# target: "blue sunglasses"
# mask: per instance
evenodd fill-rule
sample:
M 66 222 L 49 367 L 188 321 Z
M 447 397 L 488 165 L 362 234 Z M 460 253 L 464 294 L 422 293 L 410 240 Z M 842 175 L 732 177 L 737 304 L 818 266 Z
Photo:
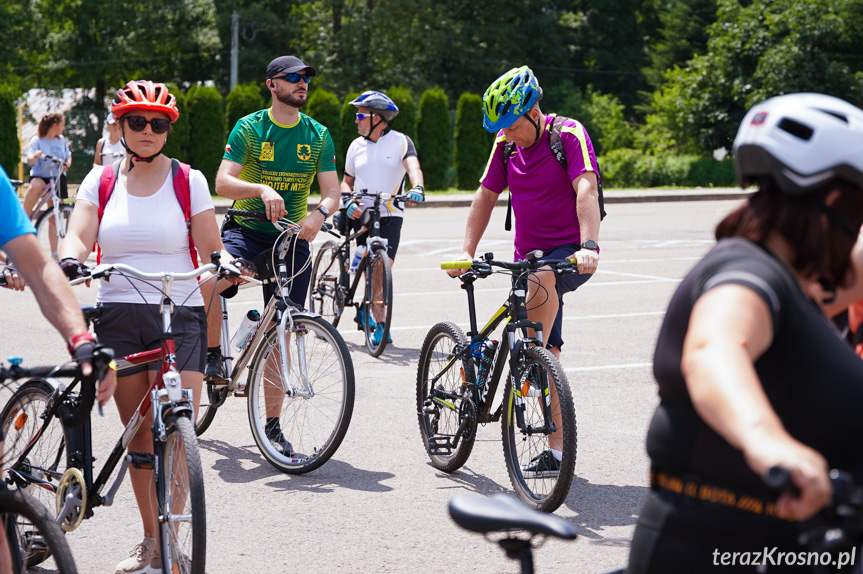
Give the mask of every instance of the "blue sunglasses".
M 356 117 L 358 121 L 363 121 L 364 119 L 372 117 L 375 114 L 356 113 Z
M 312 76 L 298 73 L 289 73 L 282 76 L 273 77 L 272 79 L 275 80 L 279 79 L 287 81 L 291 83 L 298 83 L 301 79 L 307 84 L 311 83 Z

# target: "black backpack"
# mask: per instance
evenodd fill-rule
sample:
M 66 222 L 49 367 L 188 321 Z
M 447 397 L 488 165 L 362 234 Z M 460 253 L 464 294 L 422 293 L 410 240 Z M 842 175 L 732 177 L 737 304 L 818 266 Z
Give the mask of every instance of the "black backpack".
M 560 116 L 554 116 L 551 121 L 549 145 L 553 155 L 565 172 L 568 168 L 568 165 L 564 147 L 561 141 L 561 132 L 563 123 L 567 118 Z M 601 179 L 601 174 L 598 162 L 597 163 L 597 179 L 598 197 L 601 220 L 605 218 L 606 214 L 604 207 L 604 202 Z M 503 153 L 504 169 L 505 175 L 510 156 L 515 150 L 515 142 L 507 142 L 504 147 Z M 507 214 L 505 222 L 505 230 L 511 230 L 511 215 L 512 211 L 511 204 L 511 190 L 508 196 L 508 203 Z

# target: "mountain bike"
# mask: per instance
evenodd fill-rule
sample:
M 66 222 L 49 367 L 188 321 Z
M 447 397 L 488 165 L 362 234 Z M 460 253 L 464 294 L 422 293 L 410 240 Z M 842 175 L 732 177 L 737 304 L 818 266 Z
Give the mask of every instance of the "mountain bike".
M 53 556 L 53 564 L 48 564 L 61 574 L 77 574 L 77 570 L 63 531 L 45 507 L 26 491 L 9 489 L 5 481 L 0 481 L 0 538 L 0 564 L 8 557 L 10 570 L 15 574 L 24 574 L 30 567 L 41 564 Z M 81 376 L 79 368 L 52 367 L 23 368 L 21 358 L 9 359 L 10 368 L 0 364 L 0 384 L 24 378 L 39 378 L 51 376 Z M 0 462 L 3 462 L 3 451 L 0 445 Z
M 206 381 L 206 392 L 202 397 L 195 429 L 199 436 L 205 432 L 228 396 L 246 397 L 249 420 L 254 439 L 265 459 L 280 471 L 293 474 L 307 473 L 323 465 L 338 449 L 349 427 L 354 406 L 355 384 L 353 365 L 346 343 L 336 329 L 322 317 L 305 311 L 289 297 L 291 279 L 284 261 L 298 226 L 279 224 L 282 234 L 273 249 L 257 257 L 255 263 L 263 282 L 278 281 L 279 288 L 267 304 L 250 337 L 240 349 L 233 348 L 230 341 L 226 298 L 220 296 L 222 312 L 221 349 L 227 375 L 224 380 Z M 247 217 L 267 222 L 266 215 L 260 212 L 230 209 L 226 213 L 232 217 Z M 272 437 L 275 426 L 267 420 L 277 416 L 282 437 Z M 281 438 L 290 443 L 291 451 L 285 452 Z M 242 377 L 248 366 L 248 377 Z
M 390 338 L 393 292 L 391 263 L 387 253 L 388 240 L 380 236 L 380 207 L 390 202 L 401 203 L 407 201 L 407 197 L 372 193 L 363 190 L 343 195 L 352 199 L 373 198 L 375 203 L 365 209 L 360 220 L 360 228 L 351 234 L 345 223 L 343 239 L 337 241 L 329 240 L 320 247 L 315 259 L 309 297 L 310 311 L 319 313 L 337 328 L 346 306 L 357 306 L 362 318 L 362 327 L 368 352 L 375 358 L 382 354 Z M 348 265 L 351 260 L 350 246 L 352 241 L 367 230 L 366 253 L 360 262 L 352 282 Z M 365 288 L 362 301 L 354 303 L 354 296 L 361 282 Z M 378 343 L 373 340 L 378 323 L 384 331 Z M 340 211 L 344 222 L 348 221 L 345 206 Z
M 39 242 L 45 252 L 51 254 L 58 253 L 60 245 L 66 234 L 69 220 L 73 211 L 73 206 L 67 203 L 60 197 L 59 186 L 59 180 L 61 176 L 54 177 L 52 176 L 40 195 L 33 209 L 28 215 L 35 226 Z M 42 154 L 41 157 L 52 162 L 51 173 L 58 167 L 62 176 L 62 167 L 64 160 L 49 154 Z
M 163 326 L 161 348 L 136 353 L 116 360 L 118 373 L 132 366 L 161 362 L 160 369 L 98 475 L 94 477 L 94 462 L 89 412 L 95 396 L 95 383 L 77 378 L 67 387 L 55 378 L 34 379 L 21 386 L 0 413 L 0 425 L 6 436 L 5 441 L 8 462 L 3 469 L 6 482 L 49 500 L 54 499 L 59 525 L 67 532 L 75 530 L 85 518 L 93 517 L 93 508 L 111 505 L 129 467 L 154 471 L 159 519 L 158 537 L 163 573 L 204 574 L 206 553 L 206 523 L 203 475 L 194 426 L 194 398 L 192 389 L 184 388 L 177 365 L 171 323 L 174 305 L 170 297 L 172 282 L 195 279 L 208 271 L 216 271 L 220 277 L 240 277 L 240 271 L 219 263 L 219 253 L 211 255 L 212 262 L 187 273 L 145 273 L 123 264 L 103 264 L 86 271 L 84 277 L 70 282 L 76 284 L 90 279 L 129 278 L 160 282 L 164 298 L 160 308 Z M 127 451 L 129 443 L 149 417 L 153 433 L 153 454 Z M 84 308 L 84 314 L 88 322 L 98 315 L 99 308 Z M 112 485 L 103 493 L 118 463 L 120 467 Z
M 432 326 L 421 347 L 417 378 L 417 413 L 422 440 L 433 466 L 450 474 L 466 463 L 476 440 L 477 425 L 501 421 L 504 457 L 511 482 L 519 498 L 535 509 L 551 512 L 563 503 L 569 491 L 576 462 L 576 420 L 569 383 L 559 362 L 542 344 L 542 325 L 528 320 L 526 294 L 531 273 L 547 266 L 559 275 L 577 273 L 575 259 L 543 260 L 541 251 L 534 251 L 518 262 L 496 261 L 490 252 L 479 260 L 442 263 L 441 269 L 469 269 L 459 277 L 467 294 L 470 323 L 468 336 L 454 323 L 442 322 Z M 513 285 L 508 298 L 482 329 L 477 328 L 474 292 L 474 282 L 496 273 L 512 275 Z M 492 402 L 506 362 L 502 349 L 508 349 L 509 370 L 501 404 L 492 412 Z M 489 338 L 498 326 L 503 326 L 505 344 Z M 562 453 L 559 461 L 550 450 L 554 447 Z M 528 337 L 528 327 L 536 332 L 536 337 Z

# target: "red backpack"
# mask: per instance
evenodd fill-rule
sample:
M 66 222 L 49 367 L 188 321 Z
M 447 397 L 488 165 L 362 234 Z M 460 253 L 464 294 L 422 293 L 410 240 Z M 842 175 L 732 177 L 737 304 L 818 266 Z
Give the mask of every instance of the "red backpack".
M 174 191 L 184 215 L 189 239 L 189 252 L 194 267 L 198 267 L 198 258 L 191 232 L 190 166 L 172 158 L 172 178 Z M 112 164 L 111 169 L 103 169 L 100 177 L 98 189 L 99 198 L 98 219 L 100 223 L 106 206 L 112 194 L 119 175 L 120 165 L 123 160 L 118 160 Z M 101 248 L 97 255 L 97 264 L 101 259 Z

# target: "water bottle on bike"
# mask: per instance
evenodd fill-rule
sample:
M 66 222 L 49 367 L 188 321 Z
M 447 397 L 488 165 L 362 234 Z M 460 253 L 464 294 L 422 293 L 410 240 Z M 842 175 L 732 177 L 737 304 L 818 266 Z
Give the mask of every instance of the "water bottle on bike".
M 477 384 L 480 386 L 484 385 L 488 373 L 491 367 L 497 348 L 498 342 L 487 338 L 484 340 L 478 341 L 471 346 L 471 353 L 478 367 Z
M 358 245 L 355 251 L 355 253 L 350 265 L 349 271 L 351 275 L 355 274 L 359 266 L 359 265 L 366 253 L 367 247 L 364 245 Z
M 231 341 L 232 346 L 238 350 L 242 350 L 250 340 L 261 320 L 261 314 L 256 310 L 252 308 L 244 317 L 240 325 L 234 335 Z

